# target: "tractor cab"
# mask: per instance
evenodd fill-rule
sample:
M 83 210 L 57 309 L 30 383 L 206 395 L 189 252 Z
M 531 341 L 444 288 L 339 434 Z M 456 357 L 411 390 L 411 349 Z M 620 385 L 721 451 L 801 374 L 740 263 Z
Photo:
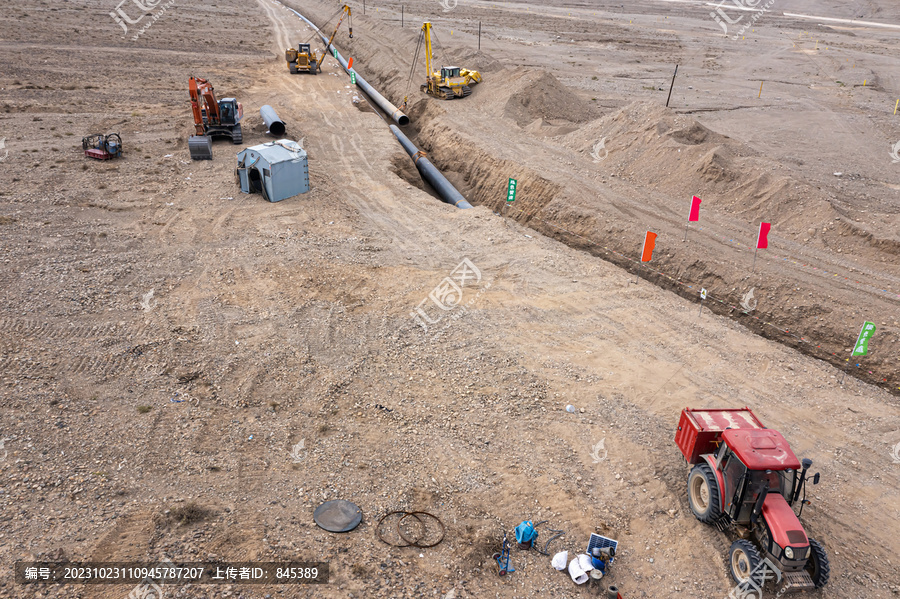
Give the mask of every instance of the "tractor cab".
M 310 44 L 308 43 L 300 43 L 298 46 L 298 53 L 303 54 L 309 55 L 311 51 Z
M 723 483 L 722 495 L 725 503 L 725 511 L 736 523 L 748 525 L 761 493 L 781 495 L 788 505 L 793 505 L 797 482 L 797 473 L 801 465 L 782 434 L 770 429 L 729 429 L 722 432 L 722 443 L 716 455 L 717 470 L 722 473 Z

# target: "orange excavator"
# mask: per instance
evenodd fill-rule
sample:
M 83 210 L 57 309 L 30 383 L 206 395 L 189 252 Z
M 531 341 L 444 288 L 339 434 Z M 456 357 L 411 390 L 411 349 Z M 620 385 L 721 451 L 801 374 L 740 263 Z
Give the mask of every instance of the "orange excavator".
M 189 137 L 189 149 L 192 160 L 212 160 L 212 137 L 229 137 L 234 144 L 242 144 L 242 132 L 240 122 L 243 116 L 242 105 L 233 98 L 216 99 L 213 87 L 206 79 L 190 77 L 189 82 L 190 99 L 195 123 L 195 135 Z

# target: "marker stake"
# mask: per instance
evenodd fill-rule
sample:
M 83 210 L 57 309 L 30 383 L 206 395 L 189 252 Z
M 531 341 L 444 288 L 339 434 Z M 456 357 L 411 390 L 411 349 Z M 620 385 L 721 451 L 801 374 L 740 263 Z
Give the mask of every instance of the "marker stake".
M 675 79 L 677 75 L 678 65 L 676 65 L 671 84 L 666 104 L 666 107 L 669 107 L 669 104 L 674 86 Z

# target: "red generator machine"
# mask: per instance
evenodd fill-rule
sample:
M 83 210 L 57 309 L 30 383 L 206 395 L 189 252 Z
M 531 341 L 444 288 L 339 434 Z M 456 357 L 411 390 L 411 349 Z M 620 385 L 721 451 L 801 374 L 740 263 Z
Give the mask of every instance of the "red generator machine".
M 806 481 L 818 484 L 820 475 L 806 476 L 813 460 L 799 461 L 782 435 L 764 426 L 748 407 L 739 409 L 683 410 L 674 439 L 690 467 L 687 483 L 690 509 L 699 521 L 715 525 L 722 531 L 733 529 L 740 538 L 731 545 L 728 562 L 734 579 L 742 589 L 761 589 L 768 578 L 784 584 L 779 593 L 818 589 L 829 581 L 830 569 L 827 554 L 820 543 L 807 535 L 794 509 L 799 503 L 799 513 L 808 502 L 805 498 Z
M 83 138 L 82 144 L 85 156 L 100 160 L 107 160 L 122 156 L 122 141 L 120 135 L 116 133 L 112 133 L 107 135 L 99 134 L 92 134 Z

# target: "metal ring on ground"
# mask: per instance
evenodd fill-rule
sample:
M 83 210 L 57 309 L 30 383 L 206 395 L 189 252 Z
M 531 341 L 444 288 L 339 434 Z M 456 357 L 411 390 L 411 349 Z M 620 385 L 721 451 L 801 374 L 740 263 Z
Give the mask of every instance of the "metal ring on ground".
M 397 530 L 400 536 L 408 544 L 395 544 L 390 542 L 385 539 L 381 532 L 381 527 L 384 521 L 390 516 L 396 514 L 403 514 L 401 520 L 411 513 L 401 510 L 385 513 L 379 520 L 376 526 L 376 533 L 380 540 L 386 544 L 396 547 L 403 547 L 416 546 L 411 543 L 408 540 L 400 531 L 399 520 L 397 524 Z M 416 519 L 422 524 L 424 534 L 426 529 L 424 523 L 416 515 Z M 416 543 L 421 538 L 422 537 L 416 539 Z
M 405 541 L 410 542 L 403 534 L 400 525 L 405 518 L 412 516 L 421 522 L 418 516 L 421 515 L 427 516 L 435 520 L 440 525 L 441 531 L 440 537 L 434 543 L 426 544 L 422 544 L 417 541 L 415 542 L 411 542 L 410 545 L 419 548 L 427 548 L 436 546 L 442 541 L 445 535 L 445 528 L 441 520 L 436 516 L 427 512 L 419 511 L 412 512 L 408 512 L 398 522 L 398 531 L 400 535 Z M 423 522 L 423 528 L 425 526 Z

